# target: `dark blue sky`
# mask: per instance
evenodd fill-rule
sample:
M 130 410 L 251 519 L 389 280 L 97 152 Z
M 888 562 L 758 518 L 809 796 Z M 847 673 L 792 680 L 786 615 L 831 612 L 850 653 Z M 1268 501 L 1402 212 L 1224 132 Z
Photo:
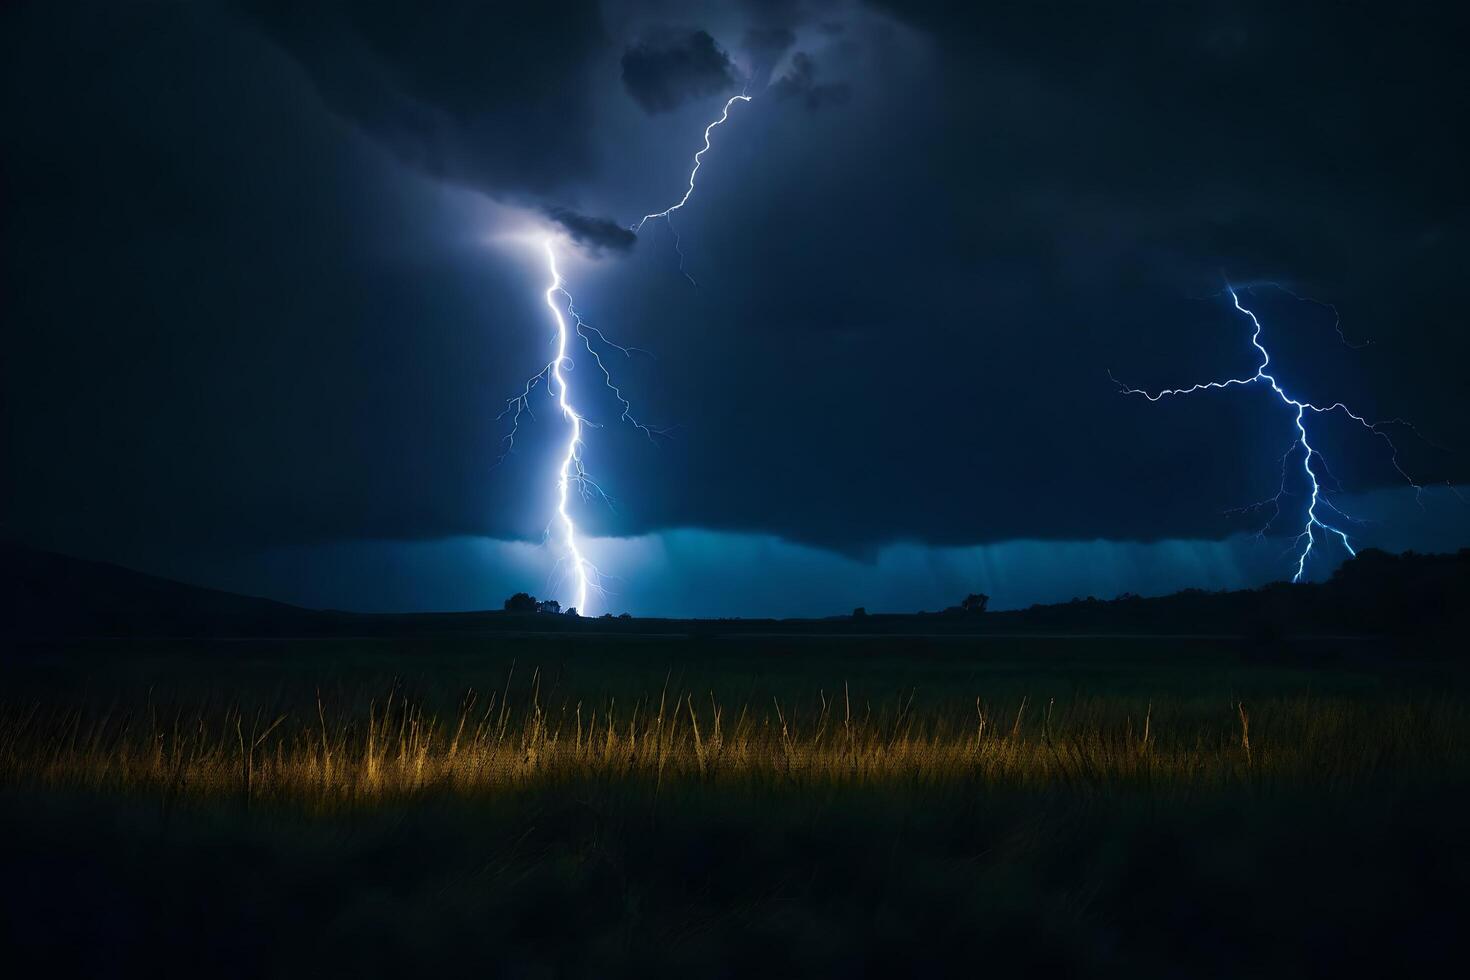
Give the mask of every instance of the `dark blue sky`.
M 1466 482 L 1470 419 L 1461 407 L 1467 163 L 1460 127 L 1466 78 L 1455 14 L 1445 4 L 1020 4 L 974 13 L 965 5 L 814 2 L 556 4 L 236 3 L 10 3 L 0 14 L 0 104 L 3 108 L 0 310 L 5 318 L 3 532 L 33 543 L 286 599 L 364 608 L 494 605 L 511 588 L 547 593 L 554 551 L 536 546 L 548 521 L 561 421 L 544 400 L 510 460 L 496 469 L 503 403 L 551 354 L 539 235 L 557 232 L 569 287 L 590 323 L 654 356 L 610 359 L 643 421 L 674 427 L 660 447 L 622 423 L 607 393 L 586 397 L 589 468 L 616 503 L 575 510 L 616 592 L 603 606 L 649 613 L 828 613 L 852 607 L 938 608 L 979 587 L 1007 606 L 1090 593 L 1247 585 L 1290 574 L 1286 536 L 1251 542 L 1260 514 L 1226 512 L 1274 493 L 1292 423 L 1264 391 L 1239 390 L 1157 405 L 1119 395 L 1107 372 L 1149 388 L 1253 371 L 1248 325 L 1217 295 L 1224 281 L 1275 281 L 1335 304 L 1354 349 L 1340 344 L 1331 312 L 1266 288 L 1254 295 L 1283 380 L 1302 396 L 1416 421 L 1424 438 L 1397 431 L 1404 467 L 1425 483 Z M 1470 544 L 1464 506 L 1442 489 L 1417 508 L 1373 436 L 1325 419 L 1313 431 L 1363 517 L 1359 542 L 1422 549 Z M 744 85 L 755 99 L 734 108 L 677 223 L 696 289 L 680 276 L 667 229 L 651 223 L 634 242 L 618 229 L 678 199 L 703 128 Z M 571 376 L 595 391 L 586 355 Z

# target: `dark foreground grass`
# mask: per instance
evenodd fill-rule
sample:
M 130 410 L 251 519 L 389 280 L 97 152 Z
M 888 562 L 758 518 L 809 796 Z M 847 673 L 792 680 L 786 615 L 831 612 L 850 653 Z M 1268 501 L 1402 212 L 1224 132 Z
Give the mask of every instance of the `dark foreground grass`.
M 705 645 L 670 663 L 667 649 L 626 651 L 621 663 L 604 647 L 471 651 L 454 643 L 421 646 L 418 660 L 371 648 L 364 662 L 309 644 L 240 656 L 206 671 L 180 650 L 140 661 L 71 650 L 91 671 L 55 670 L 50 650 L 11 661 L 0 716 L 0 916 L 8 957 L 63 974 L 618 976 L 973 975 L 1009 969 L 1031 975 L 1342 976 L 1457 968 L 1469 865 L 1462 826 L 1470 792 L 1470 715 L 1456 672 L 1404 663 L 1399 653 L 1312 650 L 1268 663 L 1205 643 L 1143 649 L 1117 641 L 929 648 L 811 646 L 769 657 Z
M 184 806 L 165 812 L 150 798 L 92 794 L 5 795 L 0 826 L 6 845 L 3 911 L 8 957 L 66 975 L 422 975 L 433 972 L 490 976 L 964 976 L 1008 969 L 1048 975 L 1387 976 L 1454 963 L 1463 951 L 1463 889 L 1470 876 L 1463 842 L 1464 785 L 1360 795 L 1201 793 L 1185 798 L 1038 789 L 729 787 L 576 780 L 475 799 L 439 793 L 324 817 L 293 807 Z

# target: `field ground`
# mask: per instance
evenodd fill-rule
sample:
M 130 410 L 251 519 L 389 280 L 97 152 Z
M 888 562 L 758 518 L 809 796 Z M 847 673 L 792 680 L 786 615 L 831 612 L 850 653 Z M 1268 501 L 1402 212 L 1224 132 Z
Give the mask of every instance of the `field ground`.
M 1230 639 L 1113 637 L 440 636 L 377 638 L 21 641 L 0 659 L 0 932 L 10 953 L 55 972 L 241 975 L 474 973 L 495 976 L 971 975 L 1006 968 L 1049 974 L 1382 975 L 1458 962 L 1470 865 L 1462 831 L 1470 790 L 1470 673 L 1429 647 L 1326 638 L 1261 645 Z

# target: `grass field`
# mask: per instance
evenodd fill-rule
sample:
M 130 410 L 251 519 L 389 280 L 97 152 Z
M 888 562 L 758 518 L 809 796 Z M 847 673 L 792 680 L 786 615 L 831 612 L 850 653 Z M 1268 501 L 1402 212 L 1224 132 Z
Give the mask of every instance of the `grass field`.
M 938 975 L 998 969 L 1237 976 L 1400 971 L 1456 958 L 1470 863 L 1459 844 L 1470 782 L 1470 693 L 1464 672 L 1419 650 L 1322 639 L 1263 650 L 1234 641 L 1120 638 L 444 637 L 252 641 L 119 641 L 25 646 L 6 659 L 0 709 L 0 824 L 6 847 L 6 942 L 40 962 L 103 973 L 130 970 L 263 974 L 459 971 L 508 976 L 790 975 Z

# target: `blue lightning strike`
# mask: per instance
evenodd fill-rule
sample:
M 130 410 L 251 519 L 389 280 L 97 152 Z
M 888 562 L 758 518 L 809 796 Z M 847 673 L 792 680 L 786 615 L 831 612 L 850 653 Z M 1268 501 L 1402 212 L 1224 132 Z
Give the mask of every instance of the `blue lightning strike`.
M 1263 328 L 1255 313 L 1243 306 L 1234 287 L 1226 286 L 1235 309 L 1249 318 L 1253 326 L 1251 343 L 1259 355 L 1259 365 L 1250 376 L 1198 383 L 1187 388 L 1165 389 L 1154 392 L 1129 387 L 1114 379 L 1123 393 L 1141 395 L 1150 402 L 1209 390 L 1263 384 L 1293 413 L 1295 436 L 1282 458 L 1282 479 L 1276 495 L 1246 509 L 1254 509 L 1268 504 L 1274 506 L 1274 513 L 1262 529 L 1262 535 L 1279 516 L 1281 499 L 1289 494 L 1287 483 L 1291 457 L 1299 453 L 1301 457 L 1301 470 L 1310 488 L 1305 524 L 1301 533 L 1293 539 L 1293 548 L 1298 548 L 1293 582 L 1299 582 L 1305 575 L 1306 563 L 1316 545 L 1319 532 L 1325 540 L 1337 539 L 1349 555 L 1357 555 L 1352 541 L 1343 529 L 1325 519 L 1324 513 L 1333 520 L 1355 521 L 1328 500 L 1320 479 L 1328 479 L 1337 484 L 1323 456 L 1310 442 L 1306 422 L 1306 412 L 1323 415 L 1339 412 L 1388 443 L 1394 468 L 1420 494 L 1423 490 L 1400 465 L 1398 449 L 1382 427 L 1395 424 L 1409 425 L 1401 419 L 1371 422 L 1341 402 L 1321 406 L 1294 398 L 1285 391 L 1274 375 L 1267 372 L 1272 358 L 1261 340 Z M 1339 319 L 1336 328 L 1346 344 Z M 1298 300 L 1304 299 L 1286 291 Z
M 704 146 L 695 153 L 686 191 L 678 202 L 662 211 L 646 214 L 629 229 L 638 234 L 649 220 L 663 219 L 673 234 L 674 248 L 679 257 L 679 271 L 693 284 L 697 286 L 697 282 L 686 270 L 678 233 L 672 221 L 672 213 L 683 208 L 694 192 L 697 175 L 702 164 L 702 156 L 711 149 L 711 132 L 726 122 L 729 117 L 730 109 L 736 101 L 750 103 L 753 97 L 745 94 L 730 97 L 726 103 L 719 118 L 710 123 L 704 130 Z

